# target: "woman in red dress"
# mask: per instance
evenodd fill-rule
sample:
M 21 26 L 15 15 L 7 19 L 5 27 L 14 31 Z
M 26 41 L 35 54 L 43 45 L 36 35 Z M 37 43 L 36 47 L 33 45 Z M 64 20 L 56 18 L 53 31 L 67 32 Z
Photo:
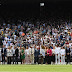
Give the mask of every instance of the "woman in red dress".
M 50 46 L 47 50 L 47 58 L 48 62 L 46 63 L 51 64 L 52 53 L 52 49 L 51 51 Z

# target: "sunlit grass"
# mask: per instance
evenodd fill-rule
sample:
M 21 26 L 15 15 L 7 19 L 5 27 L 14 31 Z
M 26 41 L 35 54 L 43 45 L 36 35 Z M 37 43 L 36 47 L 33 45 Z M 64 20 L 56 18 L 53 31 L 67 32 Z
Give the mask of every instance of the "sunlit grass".
M 0 72 L 72 72 L 72 65 L 0 65 Z

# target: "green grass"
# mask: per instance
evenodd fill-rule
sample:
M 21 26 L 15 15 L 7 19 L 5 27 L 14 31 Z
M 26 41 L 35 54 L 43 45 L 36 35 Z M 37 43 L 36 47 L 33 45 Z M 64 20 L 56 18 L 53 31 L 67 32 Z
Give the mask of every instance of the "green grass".
M 72 72 L 72 65 L 0 65 L 0 72 Z

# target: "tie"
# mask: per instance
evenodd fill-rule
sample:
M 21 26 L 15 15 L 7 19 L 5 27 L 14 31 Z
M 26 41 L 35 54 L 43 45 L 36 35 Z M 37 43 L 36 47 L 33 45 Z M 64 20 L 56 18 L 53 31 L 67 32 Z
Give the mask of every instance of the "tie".
M 32 47 L 31 49 L 31 55 L 32 53 Z
M 3 49 L 3 54 L 4 52 L 4 47 Z

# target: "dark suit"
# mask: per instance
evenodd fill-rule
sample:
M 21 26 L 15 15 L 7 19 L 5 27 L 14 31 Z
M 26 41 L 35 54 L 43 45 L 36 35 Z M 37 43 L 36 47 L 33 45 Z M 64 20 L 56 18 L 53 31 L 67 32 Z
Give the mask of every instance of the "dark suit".
M 19 52 L 18 47 L 15 51 L 15 63 L 16 65 L 16 61 L 18 65 L 18 60 Z
M 2 39 L 0 37 L 0 47 L 2 47 L 3 43 L 2 44 Z
M 35 58 L 34 63 L 38 62 L 40 53 L 40 50 L 36 50 L 35 48 L 34 56 L 34 60 Z
M 71 53 L 70 48 L 66 48 L 66 54 L 67 60 L 67 65 L 70 61 L 70 51 Z M 68 52 L 69 54 L 68 56 L 67 54 Z
M 5 59 L 7 50 L 6 52 L 6 48 L 2 48 L 1 52 L 2 54 L 2 64 L 4 62 L 5 65 Z

